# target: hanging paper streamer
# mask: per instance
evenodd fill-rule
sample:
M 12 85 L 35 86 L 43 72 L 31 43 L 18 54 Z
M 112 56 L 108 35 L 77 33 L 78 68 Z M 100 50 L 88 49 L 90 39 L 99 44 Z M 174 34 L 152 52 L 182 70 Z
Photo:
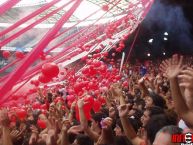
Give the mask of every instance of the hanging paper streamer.
M 0 45 L 1 47 L 7 44 L 11 41 L 17 38 L 22 34 L 33 28 L 33 27 L 42 22 L 59 11 L 61 10 L 72 2 L 72 0 L 71 1 L 64 5 L 58 8 L 45 16 L 37 20 L 33 23 L 24 28 L 11 36 L 10 37 L 6 39 L 1 42 L 0 41 Z
M 61 60 L 57 61 L 59 63 L 65 60 L 66 58 L 61 59 L 59 58 L 65 56 L 66 52 L 70 49 L 83 42 L 84 43 L 86 43 L 87 39 L 91 37 L 96 34 L 98 29 L 96 29 L 87 34 L 87 36 L 90 36 L 87 38 L 83 37 L 80 39 L 79 39 L 69 46 L 64 49 L 59 55 L 57 55 L 54 57 L 50 59 L 46 60 L 46 62 L 41 63 L 36 66 L 29 71 L 28 71 L 26 75 L 30 75 L 31 77 L 31 74 L 38 71 L 44 63 L 49 62 L 55 61 L 59 59 Z M 120 21 L 125 20 L 123 19 L 127 17 L 126 16 L 121 19 L 114 22 L 111 23 L 113 23 L 122 22 Z M 52 47 L 50 51 L 50 48 L 46 53 L 46 54 L 52 50 L 56 48 L 57 47 L 53 47 L 53 49 Z M 58 47 L 63 44 L 60 43 L 60 44 L 56 46 Z M 91 27 L 90 25 L 88 28 L 87 26 L 87 29 Z M 83 32 L 86 33 L 86 32 L 87 31 Z M 69 37 L 71 37 L 70 35 Z
M 6 29 L 0 32 L 0 37 L 13 30 L 22 24 L 28 21 L 39 14 L 46 10 L 58 2 L 62 0 L 54 0 L 49 3 L 43 6 L 39 9 L 25 17 L 20 20 L 12 25 Z
M 3 103 L 6 99 L 5 95 L 10 91 L 15 84 L 22 76 L 30 65 L 35 61 L 43 50 L 49 43 L 61 28 L 63 25 L 71 16 L 78 7 L 82 1 L 83 0 L 77 0 L 75 3 L 66 14 L 64 14 L 61 18 L 55 25 L 43 38 L 38 44 L 23 60 L 21 64 L 11 75 L 8 79 L 3 86 L 0 91 L 1 97 L 0 103 Z
M 67 41 L 71 39 L 72 38 L 74 37 L 70 36 L 66 38 L 61 42 L 57 45 L 56 45 L 50 49 L 49 48 L 48 52 L 45 53 L 47 53 L 51 52 L 51 51 L 65 43 Z M 86 33 L 86 31 L 87 31 L 100 20 L 108 13 L 108 11 L 106 12 L 101 16 L 93 23 L 88 27 L 83 30 L 80 31 L 84 31 L 81 33 Z M 112 6 L 109 10 L 113 9 L 121 0 L 117 1 L 119 2 L 116 2 L 116 4 Z M 62 33 L 55 36 L 55 38 L 59 36 L 65 32 L 66 31 L 62 32 Z M 60 56 L 65 53 L 63 51 L 61 55 L 60 53 Z M 80 33 L 78 32 L 75 34 L 77 35 Z M 93 13 L 94 15 L 97 11 Z M 69 47 L 69 49 L 71 48 L 73 47 Z M 74 48 L 74 45 L 73 46 Z
M 126 63 L 130 57 L 131 53 L 133 49 L 138 36 L 140 30 L 140 26 L 139 26 L 134 38 L 134 39 L 130 48 L 128 55 L 126 59 Z
M 0 15 L 1 15 L 11 8 L 19 2 L 21 1 L 19 0 L 8 0 L 8 1 L 4 3 L 1 5 L 0 6 Z
M 61 42 L 57 45 L 48 50 L 46 53 L 47 54 L 51 51 L 60 46 L 64 43 L 69 40 L 75 36 L 75 33 L 74 35 L 72 35 L 68 37 Z M 87 31 L 85 30 L 88 30 L 96 23 L 104 16 L 107 12 L 105 13 L 100 17 L 92 24 L 88 27 L 84 29 L 85 32 L 82 33 L 85 33 Z M 74 27 L 71 27 L 67 29 L 55 36 L 54 38 L 58 37 L 66 32 L 72 28 Z M 99 10 L 98 10 L 94 12 L 88 16 L 84 19 L 82 21 L 97 13 Z M 116 6 L 114 5 L 108 10 L 110 10 Z M 118 0 L 120 1 L 116 2 L 117 5 L 121 0 Z M 78 35 L 80 33 L 78 32 L 77 31 L 76 35 Z M 76 24 L 74 25 L 78 25 L 81 21 Z M 119 20 L 120 22 L 123 18 Z M 63 51 L 63 54 L 67 51 L 67 49 L 64 53 Z M 79 42 L 81 42 L 80 40 Z M 70 48 L 72 48 L 71 46 Z M 39 66 L 38 68 L 40 68 Z
M 14 91 L 13 92 L 11 91 L 5 96 L 7 96 L 7 100 L 8 99 L 19 91 L 24 85 L 28 83 L 31 78 L 25 81 Z

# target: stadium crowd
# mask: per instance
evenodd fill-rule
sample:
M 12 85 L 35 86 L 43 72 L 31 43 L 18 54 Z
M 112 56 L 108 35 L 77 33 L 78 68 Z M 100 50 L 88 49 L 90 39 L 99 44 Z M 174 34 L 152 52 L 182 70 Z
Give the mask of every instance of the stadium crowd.
M 172 135 L 189 133 L 193 133 L 193 77 L 192 58 L 191 60 L 178 55 L 174 55 L 170 58 L 165 60 L 160 63 L 151 62 L 145 67 L 135 68 L 135 65 L 129 65 L 124 68 L 121 80 L 111 85 L 108 89 L 100 92 L 101 100 L 98 104 L 90 105 L 93 98 L 97 98 L 91 93 L 85 93 L 81 96 L 69 97 L 69 93 L 63 85 L 59 90 L 55 91 L 51 90 L 47 92 L 41 89 L 38 90 L 36 101 L 43 105 L 45 109 L 35 109 L 31 104 L 25 105 L 25 112 L 17 113 L 16 108 L 1 108 L 0 113 L 0 144 L 5 145 L 167 145 L 180 144 L 173 142 Z M 180 141 L 188 143 L 190 140 L 181 139 Z

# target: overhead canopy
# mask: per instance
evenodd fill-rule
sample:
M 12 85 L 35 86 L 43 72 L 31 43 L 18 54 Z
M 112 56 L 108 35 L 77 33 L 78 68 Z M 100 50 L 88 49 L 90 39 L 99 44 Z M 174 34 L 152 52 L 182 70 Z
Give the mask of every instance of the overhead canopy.
M 26 15 L 41 7 L 43 5 L 52 0 L 21 0 L 21 2 L 19 3 L 13 8 L 7 12 L 7 13 L 0 17 L 0 23 L 13 23 L 25 15 Z M 85 18 L 85 14 L 91 13 L 95 11 L 105 5 L 110 3 L 112 6 L 117 1 L 110 0 L 112 1 L 103 0 L 84 0 L 81 5 L 75 12 L 71 18 L 70 17 L 69 22 L 76 22 L 84 18 Z M 103 17 L 106 18 L 112 18 L 124 14 L 128 13 L 128 9 L 127 9 L 129 5 L 127 0 L 122 0 L 112 9 Z M 60 19 L 63 14 L 67 11 L 69 7 L 68 7 L 66 8 L 65 8 L 53 16 L 43 22 L 43 23 L 48 24 L 53 24 Z M 63 3 L 65 3 L 70 0 L 64 0 L 66 1 L 62 1 L 56 4 L 45 12 L 44 12 L 37 17 L 37 18 L 45 16 L 49 11 L 55 9 Z M 89 21 L 98 18 L 104 11 L 101 10 L 98 14 L 91 17 L 86 21 Z M 133 4 L 137 3 L 139 0 L 130 0 L 129 3 L 130 5 Z M 0 3 L 1 4 L 7 0 L 2 0 Z M 142 7 L 141 3 L 137 6 Z M 27 12 L 26 10 L 27 8 Z

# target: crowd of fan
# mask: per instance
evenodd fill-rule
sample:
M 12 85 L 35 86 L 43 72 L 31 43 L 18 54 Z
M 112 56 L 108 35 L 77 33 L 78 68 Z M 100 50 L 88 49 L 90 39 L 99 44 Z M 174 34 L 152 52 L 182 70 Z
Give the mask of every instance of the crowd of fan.
M 130 66 L 128 69 L 124 70 L 124 81 L 127 80 L 129 85 L 127 88 L 121 86 L 121 81 L 112 85 L 107 92 L 104 92 L 106 103 L 102 105 L 99 112 L 91 112 L 92 116 L 90 120 L 87 120 L 84 110 L 84 106 L 87 102 L 82 99 L 77 100 L 71 104 L 70 108 L 61 109 L 62 103 L 55 103 L 53 99 L 59 96 L 65 99 L 67 92 L 60 93 L 56 94 L 50 93 L 44 96 L 40 90 L 39 95 L 39 101 L 49 106 L 47 112 L 42 113 L 40 109 L 39 111 L 31 109 L 29 104 L 27 111 L 27 116 L 22 120 L 16 117 L 15 123 L 11 122 L 10 116 L 14 116 L 15 115 L 14 111 L 2 109 L 0 112 L 0 144 L 5 145 L 88 145 L 172 145 L 171 139 L 173 134 L 191 133 L 193 128 L 193 69 L 189 62 L 187 63 L 182 56 L 174 55 L 172 57 L 164 61 L 160 64 L 155 64 L 151 63 L 144 72 L 144 73 L 134 69 L 134 66 Z M 46 127 L 44 130 L 37 125 L 38 118 L 46 122 Z M 79 113 L 79 120 L 77 119 L 76 114 Z

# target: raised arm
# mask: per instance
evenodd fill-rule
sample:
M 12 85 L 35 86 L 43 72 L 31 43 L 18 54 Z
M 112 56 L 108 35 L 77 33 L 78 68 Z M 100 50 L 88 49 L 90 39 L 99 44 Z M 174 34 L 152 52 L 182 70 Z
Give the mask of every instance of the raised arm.
M 144 97 L 149 94 L 148 88 L 145 86 L 145 80 L 144 79 L 146 78 L 142 77 L 144 78 L 141 78 L 138 82 L 140 89 L 141 87 L 142 93 L 142 97 Z
M 96 142 L 98 141 L 99 135 L 92 130 L 88 125 L 88 121 L 86 119 L 85 114 L 83 109 L 84 103 L 83 99 L 79 99 L 78 102 L 79 113 L 81 126 L 82 126 L 84 130 L 88 135 L 88 136 Z
M 64 122 L 62 127 L 61 134 L 61 145 L 70 145 L 68 135 L 68 133 L 67 133 L 70 126 L 69 124 L 71 123 L 69 121 L 67 122 L 68 121 Z
M 9 120 L 8 115 L 6 110 L 1 110 L 0 113 L 0 121 L 1 119 L 0 124 L 2 127 L 2 139 L 3 145 L 13 145 L 10 134 L 9 127 L 8 128 L 9 124 Z
M 122 105 L 120 106 L 119 107 L 119 114 L 123 128 L 124 131 L 127 138 L 131 141 L 133 145 L 139 145 L 143 142 L 145 141 L 143 140 L 137 136 L 137 135 L 134 129 L 128 120 L 127 115 L 128 115 L 129 107 L 128 105 Z
M 191 111 L 188 107 L 185 99 L 181 93 L 178 78 L 178 76 L 182 70 L 182 66 L 183 58 L 181 55 L 179 59 L 177 55 L 173 55 L 173 57 L 172 58 L 162 62 L 161 67 L 160 65 L 160 70 L 164 72 L 169 80 L 170 81 L 170 85 L 173 99 L 175 108 L 177 112 L 184 121 L 189 123 L 193 124 L 193 117 L 192 119 L 193 114 L 192 109 Z M 183 84 L 181 83 L 180 83 L 181 85 Z
M 114 143 L 113 137 L 112 124 L 113 120 L 109 117 L 105 118 L 105 119 L 101 121 L 102 128 L 102 132 L 100 137 L 99 138 L 97 143 L 95 144 L 97 145 L 112 144 Z

